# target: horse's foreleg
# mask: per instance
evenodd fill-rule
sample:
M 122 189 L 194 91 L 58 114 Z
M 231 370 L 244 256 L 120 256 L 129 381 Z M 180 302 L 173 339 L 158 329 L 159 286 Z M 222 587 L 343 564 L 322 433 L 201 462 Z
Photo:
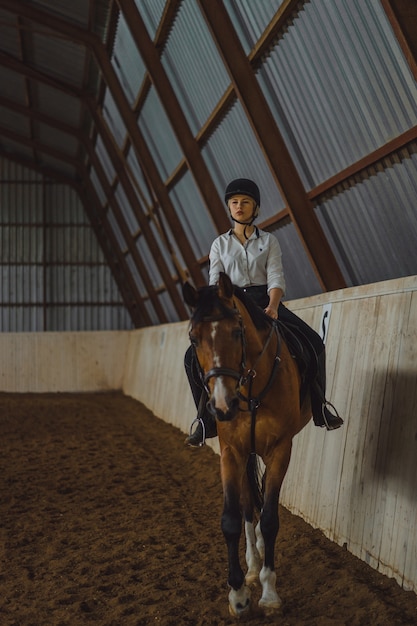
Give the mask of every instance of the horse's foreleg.
M 257 539 L 255 534 L 254 521 L 254 507 L 249 482 L 246 477 L 245 477 L 242 489 L 242 500 L 246 545 L 245 555 L 247 567 L 247 572 L 245 578 L 246 585 L 251 585 L 254 583 L 259 581 L 259 575 L 262 565 L 262 560 L 257 547 Z
M 222 452 L 221 463 L 223 488 L 224 494 L 224 503 L 223 512 L 221 520 L 221 526 L 226 543 L 228 552 L 228 564 L 229 570 L 228 579 L 228 583 L 231 588 L 229 595 L 229 610 L 232 615 L 239 617 L 250 609 L 250 590 L 245 584 L 245 576 L 240 564 L 239 555 L 239 544 L 242 526 L 242 516 L 240 508 L 240 501 L 239 478 L 238 473 L 234 469 L 234 460 Z
M 260 528 L 262 535 L 264 547 L 264 563 L 259 576 L 262 587 L 262 595 L 258 605 L 267 610 L 277 610 L 281 605 L 281 600 L 278 595 L 276 589 L 276 577 L 274 561 L 275 557 L 275 543 L 279 528 L 278 504 L 279 496 L 279 490 L 269 493 L 269 497 L 265 499 L 264 507 L 261 515 Z
M 280 488 L 289 464 L 291 449 L 291 444 L 288 448 L 279 450 L 267 469 L 264 500 L 264 504 L 260 521 L 260 530 L 262 535 L 264 551 L 264 563 L 260 573 L 260 580 L 262 587 L 262 596 L 258 604 L 266 611 L 274 611 L 281 606 L 281 600 L 278 595 L 276 589 L 275 556 L 275 544 L 279 528 L 279 519 L 278 508 Z
M 246 551 L 245 553 L 246 561 L 248 568 L 245 578 L 246 584 L 251 585 L 259 580 L 259 575 L 262 565 L 262 560 L 257 548 L 254 524 L 253 525 L 253 520 L 245 520 Z

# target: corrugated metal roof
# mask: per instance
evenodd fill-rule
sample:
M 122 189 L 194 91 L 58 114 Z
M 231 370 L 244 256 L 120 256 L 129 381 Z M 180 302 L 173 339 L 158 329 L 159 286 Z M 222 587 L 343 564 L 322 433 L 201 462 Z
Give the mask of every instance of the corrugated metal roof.
M 30 64 L 38 70 L 51 77 L 80 89 L 83 85 L 85 68 L 87 53 L 85 46 L 65 39 L 51 31 L 47 30 L 45 34 L 37 32 L 33 32 L 30 43 Z
M 118 184 L 115 191 L 114 196 L 117 201 L 131 234 L 135 234 L 139 229 L 139 224 L 136 216 L 133 209 L 128 200 L 125 192 L 121 184 Z
M 154 38 L 160 22 L 164 9 L 166 0 L 135 0 L 135 3 L 141 14 L 150 36 L 152 39 Z
M 19 57 L 21 50 L 19 42 L 18 32 L 16 28 L 16 18 L 10 12 L 0 8 L 0 24 L 2 25 L 1 32 L 1 42 L 0 46 L 2 51 L 17 58 Z
M 8 195 L 10 188 L 5 183 L 13 182 L 36 183 L 31 187 L 32 193 L 36 193 L 43 181 L 42 175 L 37 172 L 5 158 L 0 158 L 0 178 L 3 188 L 0 184 L 0 193 L 5 193 L 9 201 L 1 203 L 0 221 L 4 220 L 1 216 L 7 215 L 8 203 L 18 200 L 19 196 Z M 24 203 L 20 206 L 16 201 L 15 210 L 21 212 L 21 214 L 29 217 L 32 213 L 28 206 Z M 26 188 L 23 185 L 22 191 Z
M 131 328 L 131 322 L 121 300 L 118 288 L 77 195 L 72 189 L 65 185 L 48 183 L 19 165 L 12 165 L 0 158 L 0 172 L 2 181 L 0 191 L 0 331 L 84 330 L 120 328 L 121 323 L 126 328 Z
M 105 95 L 103 106 L 103 116 L 112 133 L 113 136 L 119 147 L 122 147 L 126 139 L 127 133 L 123 120 L 111 94 L 107 88 Z
M 23 159 L 27 159 L 29 163 L 33 156 L 33 150 L 25 146 L 20 143 L 10 140 L 0 135 L 0 147 L 4 152 L 4 153 L 12 155 L 19 154 L 19 158 Z
M 96 32 L 101 32 L 101 38 L 109 30 L 111 5 L 107 0 L 76 0 L 70 3 L 65 0 L 39 0 L 26 3 L 28 15 L 13 12 L 12 5 L 8 5 L 8 10 L 0 9 L 0 53 L 5 55 L 0 66 L 0 81 L 2 85 L 2 96 L 26 108 L 26 123 L 21 125 L 21 131 L 27 125 L 32 111 L 48 116 L 53 120 L 63 122 L 77 129 L 86 124 L 86 114 L 81 115 L 83 105 L 76 91 L 85 89 L 91 93 L 98 88 L 98 69 L 92 58 L 91 50 L 82 41 L 94 22 Z M 45 127 L 39 127 L 35 139 L 57 147 L 58 133 L 55 126 L 52 132 Z M 74 156 L 77 150 L 74 146 L 74 137 L 61 135 L 59 139 L 59 149 L 63 156 Z M 37 156 L 15 143 L 13 153 L 35 161 Z M 74 179 L 76 175 L 75 168 L 69 169 L 63 158 L 62 173 Z M 66 33 L 66 23 L 81 29 L 79 38 L 70 31 Z M 14 127 L 9 113 L 9 129 Z M 55 169 L 59 170 L 59 159 L 56 159 Z M 8 101 L 4 106 L 14 110 Z M 69 95 L 73 87 L 75 96 Z M 52 23 L 57 20 L 55 29 Z
M 107 198 L 105 194 L 97 174 L 96 170 L 92 166 L 90 173 L 90 179 L 93 186 L 98 196 L 101 206 L 105 206 L 107 202 Z
M 325 0 L 305 4 L 258 72 L 259 81 L 307 189 L 315 186 L 417 123 L 417 86 L 380 3 L 358 0 L 340 0 L 330 3 Z
M 223 0 L 232 22 L 247 55 L 255 45 L 261 36 L 275 14 L 285 0 L 258 0 L 254 3 L 253 0 Z
M 230 84 L 230 80 L 225 69 L 218 51 L 209 33 L 208 28 L 198 8 L 198 3 L 188 1 L 181 4 L 174 24 L 162 55 L 161 60 L 192 131 L 196 133 L 205 122 Z
M 164 236 L 162 235 L 160 227 L 160 222 L 155 216 L 150 220 L 149 225 L 154 239 L 157 245 L 160 252 L 161 257 L 166 265 L 168 270 L 171 274 L 171 275 L 175 274 L 175 268 L 173 264 L 169 249 L 166 245 Z
M 45 84 L 38 83 L 36 90 L 36 97 L 38 108 L 46 115 L 55 120 L 64 122 L 73 127 L 78 128 L 81 118 L 82 104 L 79 99 L 68 94 L 58 89 Z M 65 148 L 65 144 L 61 147 Z
M 22 136 L 29 137 L 31 128 L 29 118 L 9 108 L 3 107 L 0 104 L 0 126 L 18 134 L 21 134 Z
M 110 184 L 112 183 L 115 177 L 115 170 L 113 165 L 104 146 L 103 141 L 100 136 L 98 137 L 95 145 L 96 151 L 97 156 L 103 169 L 109 183 Z
M 136 246 L 139 252 L 145 268 L 148 275 L 151 280 L 152 284 L 155 289 L 159 289 L 163 283 L 159 270 L 157 266 L 153 260 L 152 254 L 151 254 L 147 243 L 144 237 L 141 236 L 136 239 Z
M 140 85 L 142 84 L 146 71 L 144 64 L 133 40 L 128 26 L 123 16 L 120 16 L 118 23 L 117 31 L 114 44 L 112 62 L 114 68 L 130 104 L 132 106 L 138 94 Z
M 185 263 L 180 249 L 177 242 L 176 238 L 172 231 L 171 227 L 167 221 L 163 211 L 159 208 L 156 213 L 158 221 L 161 225 L 164 233 L 168 240 L 168 246 L 170 254 L 173 253 L 178 261 L 181 267 L 185 267 Z M 169 263 L 169 265 L 172 269 L 173 273 L 176 273 L 176 268 L 175 271 Z M 166 249 L 164 254 L 168 253 Z
M 272 233 L 278 238 L 282 252 L 282 259 L 286 283 L 286 287 L 285 300 L 292 300 L 303 297 L 306 297 L 322 293 L 322 288 L 307 257 L 306 252 L 301 243 L 300 238 L 293 223 L 286 219 L 283 223 L 268 229 Z
M 111 208 L 107 212 L 107 220 L 111 227 L 113 233 L 117 241 L 119 246 L 122 251 L 127 251 L 127 244 L 125 239 L 122 233 L 117 219 L 114 214 Z
M 200 194 L 190 173 L 188 171 L 170 192 L 170 197 L 175 208 L 179 220 L 188 240 L 192 247 L 196 258 L 200 258 L 207 255 L 209 251 L 210 245 L 217 233 L 212 219 L 203 202 Z
M 383 160 L 379 168 L 371 168 L 351 180 L 351 186 L 344 185 L 339 191 L 319 204 L 316 211 L 341 266 L 348 285 L 356 285 L 376 282 L 402 276 L 413 275 L 416 271 L 417 214 L 415 209 L 417 193 L 417 143 L 413 143 L 395 156 Z
M 58 16 L 66 19 L 73 23 L 80 25 L 87 29 L 89 24 L 90 14 L 90 3 L 83 0 L 71 0 L 70 4 L 67 0 L 54 0 L 53 4 L 50 0 L 32 0 L 31 4 L 38 7 L 51 11 Z
M 117 21 L 118 4 L 108 0 L 32 0 L 24 1 L 0 0 L 0 153 L 36 169 L 43 183 L 18 197 L 4 190 L 0 212 L 28 220 L 21 202 L 39 203 L 39 190 L 49 183 L 43 174 L 64 176 L 78 187 L 94 222 L 132 314 L 144 304 L 131 297 L 132 282 L 147 300 L 145 305 L 153 322 L 159 323 L 152 302 L 158 297 L 172 320 L 178 319 L 176 309 L 159 275 L 158 262 L 165 261 L 171 275 L 178 274 L 171 257 L 172 249 L 185 272 L 201 266 L 206 277 L 205 257 L 216 233 L 221 207 L 212 187 L 207 193 L 204 166 L 188 162 L 190 137 L 176 137 L 165 112 L 171 101 L 161 101 L 133 41 L 124 16 Z M 416 234 L 416 170 L 417 84 L 380 0 L 316 0 L 287 4 L 295 9 L 285 24 L 281 25 L 281 0 L 224 0 L 224 4 L 246 53 L 252 59 L 255 45 L 257 78 L 304 185 L 317 204 L 316 214 L 349 285 L 417 271 L 412 243 Z M 261 218 L 279 239 L 283 250 L 289 298 L 313 294 L 322 289 L 300 237 L 303 215 L 287 208 L 278 188 L 279 172 L 272 172 L 271 147 L 260 146 L 246 108 L 234 89 L 223 61 L 221 28 L 216 43 L 202 15 L 204 5 L 192 0 L 169 3 L 164 0 L 134 0 L 152 38 L 158 33 L 156 52 L 160 58 L 221 200 L 228 180 L 242 176 L 255 179 L 261 188 Z M 129 103 L 159 174 L 160 182 L 135 142 L 131 124 L 120 115 L 111 87 L 101 82 L 107 73 L 83 39 L 97 33 Z M 159 259 L 151 258 L 151 251 L 118 176 L 121 167 L 127 171 L 161 253 Z M 47 200 L 47 207 L 53 207 L 73 240 L 82 239 L 76 251 L 64 248 L 78 263 L 93 258 L 87 254 L 88 241 L 66 220 L 75 218 L 62 193 Z M 106 192 L 87 158 L 84 143 L 91 141 L 126 222 L 133 239 L 122 236 Z M 44 316 L 60 328 L 59 314 L 65 318 L 62 327 L 74 319 L 89 323 L 95 316 L 73 302 L 60 303 Z M 88 106 L 102 108 L 111 139 L 120 147 L 117 166 L 110 160 Z M 400 149 L 392 143 L 392 154 L 373 153 L 374 165 L 347 180 L 343 169 L 405 133 Z M 139 252 L 156 292 L 147 295 L 131 249 L 138 239 Z M 97 293 L 102 269 L 80 274 L 80 289 Z M 14 290 L 21 279 L 28 299 L 33 296 L 26 284 L 38 276 L 9 266 Z M 109 246 L 102 223 L 106 211 L 119 246 Z M 25 232 L 9 232 L 14 242 L 22 241 L 33 251 L 33 242 Z M 167 245 L 151 217 L 152 204 L 169 240 Z M 160 185 L 166 184 L 172 207 L 164 207 Z M 84 197 L 88 173 L 97 194 Z M 339 187 L 329 179 L 335 174 L 346 178 Z M 15 313 L 26 324 L 30 318 L 18 308 Z M 250 71 L 250 66 L 241 59 L 240 72 Z M 313 189 L 323 181 L 329 193 Z M 41 223 L 50 218 L 33 210 Z M 122 270 L 128 264 L 131 274 L 126 280 Z M 182 248 L 185 234 L 192 251 Z M 75 270 L 64 275 L 69 281 L 77 274 Z M 20 170 L 25 181 L 31 180 L 28 172 Z M 33 307 L 32 318 L 38 320 L 38 309 Z M 306 202 L 305 213 L 313 209 Z M 128 127 L 132 136 L 126 140 Z
M 77 138 L 68 134 L 50 126 L 45 124 L 35 124 L 36 132 L 36 137 L 40 142 L 42 144 L 57 149 L 57 152 L 61 150 L 63 143 L 66 147 L 65 154 L 71 157 L 75 157 L 79 148 L 79 143 Z
M 256 180 L 261 190 L 261 209 L 260 220 L 266 219 L 274 215 L 284 207 L 284 203 L 280 195 L 261 148 L 254 134 L 246 115 L 243 110 L 241 103 L 237 101 L 224 118 L 202 149 L 202 153 L 209 169 L 211 175 L 222 197 L 229 181 L 235 178 L 245 177 Z
M 134 188 L 137 193 L 137 187 L 140 191 L 140 195 L 139 199 L 141 206 L 145 206 L 153 204 L 152 198 L 151 198 L 149 190 L 149 186 L 146 181 L 142 170 L 138 162 L 134 149 L 131 146 L 128 151 L 127 157 L 127 161 L 130 179 L 134 179 Z
M 77 168 L 71 164 L 63 161 L 59 158 L 56 158 L 38 150 L 38 161 L 41 167 L 48 168 L 54 172 L 59 176 L 64 176 L 71 180 L 77 177 Z
M 182 157 L 182 153 L 177 140 L 174 134 L 166 113 L 153 86 L 149 91 L 138 120 L 138 124 L 141 130 L 148 147 L 163 179 L 169 176 L 177 166 Z
M 0 74 L 1 94 L 2 96 L 20 104 L 25 104 L 26 91 L 24 77 L 4 66 L 0 65 Z

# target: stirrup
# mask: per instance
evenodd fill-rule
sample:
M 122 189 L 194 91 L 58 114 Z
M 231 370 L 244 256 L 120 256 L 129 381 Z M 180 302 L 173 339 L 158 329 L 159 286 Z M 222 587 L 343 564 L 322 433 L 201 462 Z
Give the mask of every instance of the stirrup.
M 189 435 L 186 440 L 187 444 L 193 447 L 201 447 L 205 445 L 206 437 L 206 428 L 203 419 L 197 416 L 191 424 L 190 428 Z M 197 434 L 198 425 L 201 425 L 202 430 L 202 434 L 201 441 L 197 443 L 190 443 L 190 440 Z M 196 429 L 193 434 L 193 427 L 196 422 L 198 423 Z
M 335 406 L 329 401 L 325 400 L 322 405 L 322 415 L 325 427 L 328 431 L 335 430 L 339 428 L 343 425 L 344 421 L 340 416 Z M 332 415 L 328 410 L 329 413 L 334 419 L 333 423 L 326 418 L 326 411 L 327 407 L 331 407 L 335 414 L 336 415 Z

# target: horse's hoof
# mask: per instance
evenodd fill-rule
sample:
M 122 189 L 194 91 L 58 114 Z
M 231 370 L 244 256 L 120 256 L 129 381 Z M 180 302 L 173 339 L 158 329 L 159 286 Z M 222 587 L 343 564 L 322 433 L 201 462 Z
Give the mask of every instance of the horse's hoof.
M 270 601 L 260 598 L 258 605 L 262 610 L 265 616 L 270 617 L 275 615 L 280 611 L 282 607 L 282 600 L 278 597 L 274 601 L 268 600 Z
M 248 614 L 250 612 L 251 602 L 251 596 L 250 589 L 245 585 L 238 590 L 231 589 L 229 596 L 229 612 L 231 616 L 238 618 Z

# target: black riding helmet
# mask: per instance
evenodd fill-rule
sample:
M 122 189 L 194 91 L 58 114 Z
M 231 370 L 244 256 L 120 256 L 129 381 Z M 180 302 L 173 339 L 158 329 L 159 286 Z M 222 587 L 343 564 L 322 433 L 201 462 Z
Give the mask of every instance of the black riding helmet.
M 235 195 L 245 195 L 251 197 L 256 203 L 256 209 L 260 208 L 260 192 L 258 187 L 254 181 L 248 179 L 243 178 L 239 179 L 236 179 L 230 182 L 227 187 L 225 193 L 225 201 L 227 206 L 229 198 Z
M 254 200 L 256 204 L 253 210 L 253 213 L 250 222 L 244 225 L 247 226 L 251 225 L 258 215 L 260 204 L 260 192 L 256 183 L 249 179 L 242 178 L 240 179 L 236 179 L 230 182 L 227 187 L 225 193 L 225 201 L 227 206 L 230 198 L 236 195 L 243 195 L 248 196 Z M 231 219 L 241 224 L 244 223 L 234 218 L 230 215 Z M 246 240 L 247 238 L 245 226 L 244 233 Z

